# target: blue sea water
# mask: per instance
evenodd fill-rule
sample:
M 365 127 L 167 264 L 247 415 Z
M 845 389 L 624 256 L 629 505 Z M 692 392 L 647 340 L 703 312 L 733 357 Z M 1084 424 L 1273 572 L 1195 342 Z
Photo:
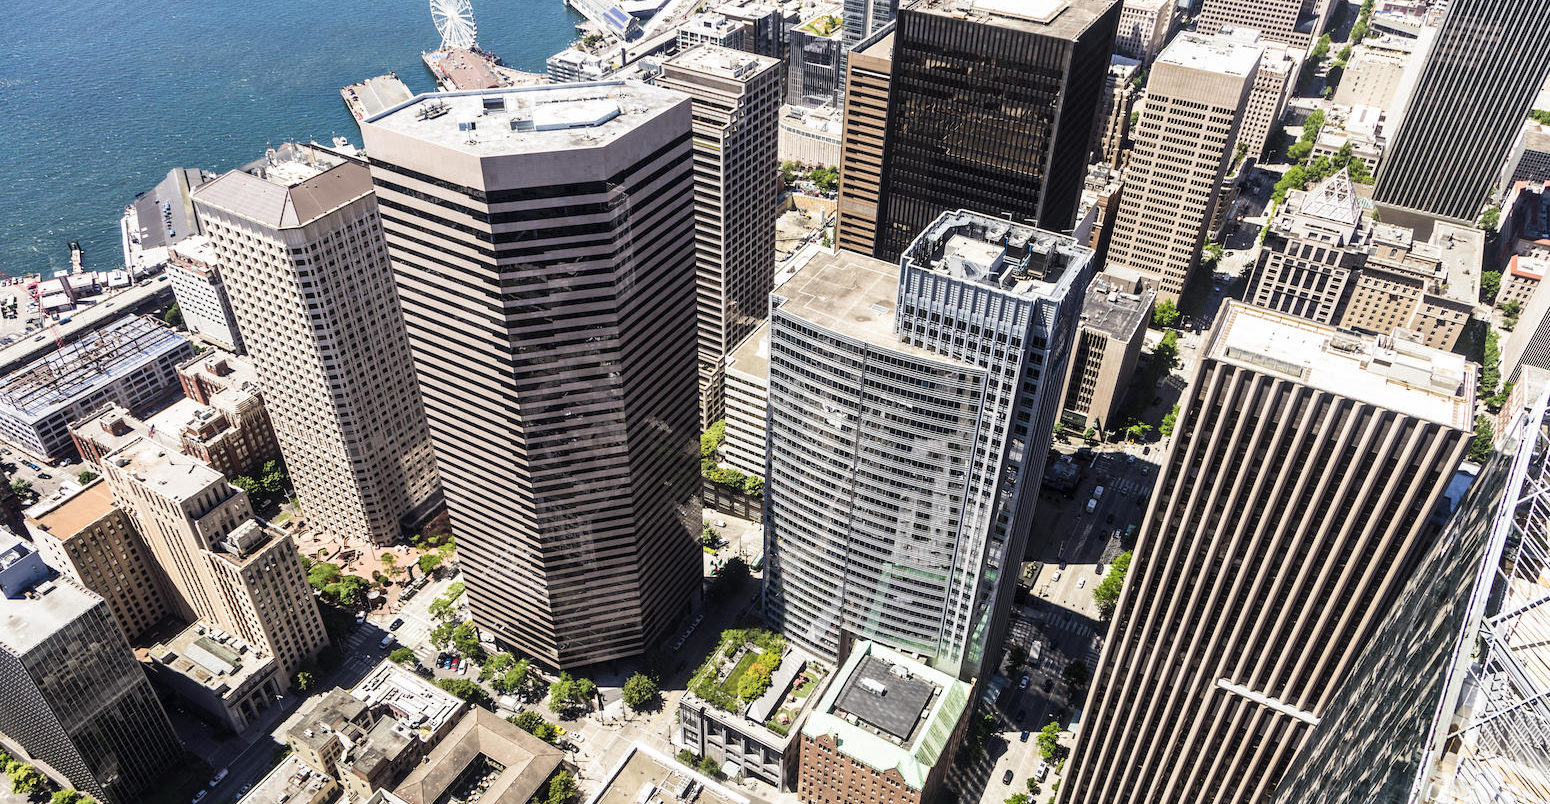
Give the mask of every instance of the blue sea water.
M 337 89 L 375 74 L 395 72 L 416 92 L 435 89 L 419 55 L 440 45 L 425 0 L 60 0 L 50 3 L 0 0 L 0 272 L 11 276 L 68 268 L 67 240 L 80 240 L 88 268 L 108 269 L 122 263 L 117 224 L 125 204 L 160 181 L 174 166 L 225 171 L 258 157 L 273 143 L 345 136 L 358 146 L 360 134 Z M 474 0 L 480 44 L 513 68 L 543 72 L 545 59 L 574 39 L 578 16 L 556 0 Z

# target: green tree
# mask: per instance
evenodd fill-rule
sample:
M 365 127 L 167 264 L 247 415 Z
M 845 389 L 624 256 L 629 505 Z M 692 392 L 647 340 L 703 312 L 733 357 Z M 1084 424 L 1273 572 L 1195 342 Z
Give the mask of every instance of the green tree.
M 1500 221 L 1501 211 L 1499 207 L 1491 206 L 1486 209 L 1480 216 L 1478 223 L 1479 227 L 1489 233 L 1494 233 L 1498 231 Z
M 96 480 L 99 476 L 97 473 L 89 470 L 83 470 L 78 475 L 78 482 L 84 486 Z
M 458 625 L 454 630 L 451 637 L 451 644 L 459 653 L 477 663 L 482 663 L 487 656 L 480 642 L 478 630 L 471 620 Z
M 744 701 L 754 701 L 767 690 L 771 682 L 772 669 L 761 661 L 755 661 L 746 670 L 738 682 L 738 694 Z
M 1028 658 L 1028 652 L 1022 645 L 1013 645 L 1008 652 L 1008 659 L 1011 669 L 1015 670 L 1025 664 Z
M 275 460 L 267 461 L 262 467 L 259 478 L 259 483 L 264 492 L 271 494 L 279 494 L 289 486 L 289 477 L 282 462 Z
M 366 594 L 372 585 L 368 579 L 357 575 L 348 575 L 340 578 L 334 583 L 326 585 L 322 590 L 324 597 L 338 605 L 346 607 L 355 607 L 364 603 Z
M 263 491 L 262 485 L 256 479 L 243 475 L 232 479 L 231 484 L 242 490 L 251 497 L 255 497 Z
M 1164 329 L 1176 326 L 1180 319 L 1181 315 L 1175 303 L 1170 299 L 1164 299 L 1155 305 L 1152 318 L 1152 327 L 1160 329 Z
M 318 561 L 312 564 L 308 572 L 308 583 L 313 588 L 321 591 L 331 584 L 337 583 L 342 578 L 340 566 L 334 563 Z
M 701 758 L 698 764 L 698 768 L 701 773 L 716 779 L 720 776 L 719 767 L 712 757 L 706 756 Z
M 1090 669 L 1085 662 L 1079 659 L 1073 659 L 1067 665 L 1063 673 L 1063 680 L 1072 691 L 1073 695 L 1090 680 Z
M 578 789 L 573 777 L 569 772 L 561 771 L 550 780 L 547 796 L 543 804 L 567 804 L 576 798 Z
M 23 479 L 12 480 L 11 487 L 12 491 L 18 498 L 29 499 L 36 496 L 33 490 L 31 482 Z
M 493 705 L 489 696 L 477 682 L 462 678 L 444 678 L 437 681 L 439 687 L 470 704 L 488 709 Z
M 1329 34 L 1323 34 L 1316 42 L 1309 53 L 1310 60 L 1316 62 L 1325 58 L 1328 54 L 1330 48 L 1331 40 Z
M 530 733 L 535 733 L 538 728 L 546 722 L 541 715 L 534 711 L 530 710 L 524 710 L 506 719 L 512 724 Z
M 12 792 L 30 797 L 44 792 L 49 786 L 48 779 L 42 773 L 32 766 L 14 761 L 6 771 L 10 781 Z
M 418 664 L 418 657 L 412 649 L 405 647 L 400 647 L 389 653 L 389 659 L 398 664 L 407 666 Z
M 1500 383 L 1500 356 L 1499 337 L 1494 329 L 1487 327 L 1482 363 L 1481 380 L 1476 394 L 1480 396 L 1490 396 L 1495 394 Z
M 626 680 L 622 688 L 622 698 L 625 704 L 634 710 L 640 710 L 652 704 L 657 698 L 659 693 L 656 683 L 646 676 L 640 673 L 636 673 Z
M 700 437 L 701 459 L 714 459 L 716 453 L 720 448 L 725 439 L 726 426 L 725 419 L 712 423 Z
M 308 671 L 303 670 L 297 672 L 294 678 L 294 686 L 301 692 L 307 692 L 315 685 L 316 679 L 313 673 Z
M 535 678 L 531 672 L 531 664 L 529 660 L 523 659 L 514 663 L 492 681 L 492 686 L 499 692 L 506 694 L 520 693 L 525 694 Z
M 72 789 L 56 791 L 51 797 L 49 804 L 95 804 L 95 800 L 88 796 Z
M 516 659 L 510 653 L 499 652 L 490 656 L 480 664 L 479 680 L 483 682 L 503 674 L 505 670 L 515 663 Z
M 1113 614 L 1122 590 L 1126 574 L 1132 559 L 1132 551 L 1125 551 L 1115 558 L 1105 575 L 1093 589 L 1092 594 L 1102 619 L 1108 620 Z
M 838 171 L 830 167 L 820 167 L 811 171 L 808 177 L 821 192 L 828 193 L 834 192 L 838 189 L 839 179 Z
M 184 328 L 184 318 L 179 304 L 174 302 L 170 308 L 163 314 L 163 321 L 169 326 L 178 329 Z
M 1495 433 L 1492 419 L 1483 413 L 1476 418 L 1474 434 L 1469 447 L 1467 456 L 1468 460 L 1477 463 L 1484 463 L 1490 456 L 1494 448 Z
M 1336 58 L 1337 64 L 1342 65 L 1346 64 L 1352 54 L 1353 48 L 1351 44 L 1345 44 L 1338 53 Z
M 1158 428 L 1159 434 L 1163 437 L 1168 437 L 1172 435 L 1175 429 L 1180 408 L 1179 404 L 1175 404 L 1163 418 Z
M 1500 289 L 1501 277 L 1501 273 L 1498 271 L 1487 270 L 1482 272 L 1481 277 L 1479 299 L 1483 302 L 1490 302 L 1496 297 Z
M 446 621 L 440 623 L 430 631 L 429 638 L 433 645 L 439 649 L 445 649 L 450 643 L 454 632 L 458 626 L 457 622 Z
M 1153 358 L 1158 361 L 1166 368 L 1171 369 L 1177 365 L 1178 343 L 1179 333 L 1175 330 L 1169 329 L 1164 332 L 1153 352 Z
M 714 549 L 720 546 L 723 541 L 721 534 L 715 528 L 708 524 L 702 525 L 701 542 L 703 547 Z
M 1124 428 L 1124 432 L 1128 440 L 1133 442 L 1143 440 L 1153 429 L 1152 425 L 1139 421 L 1133 421 Z
M 1036 744 L 1041 756 L 1047 761 L 1052 760 L 1062 751 L 1058 741 L 1061 728 L 1057 722 L 1052 721 L 1044 727 L 1037 733 Z
M 1017 793 L 1005 799 L 1005 804 L 1032 804 L 1032 800 L 1028 793 Z
M 442 561 L 441 557 L 433 553 L 427 553 L 422 555 L 418 558 L 416 563 L 422 574 L 429 575 L 437 569 L 441 565 Z
M 566 672 L 562 672 L 556 681 L 550 682 L 548 706 L 551 712 L 560 713 L 568 711 L 573 704 L 575 693 L 576 680 Z

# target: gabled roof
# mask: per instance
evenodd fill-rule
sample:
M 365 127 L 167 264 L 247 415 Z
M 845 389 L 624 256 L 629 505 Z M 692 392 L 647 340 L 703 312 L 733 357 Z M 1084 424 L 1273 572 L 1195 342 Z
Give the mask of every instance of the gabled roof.
M 193 195 L 198 203 L 217 208 L 272 229 L 289 229 L 302 227 L 372 192 L 369 170 L 361 162 L 345 161 L 288 186 L 272 178 L 262 178 L 244 170 L 231 171 L 198 188 Z
M 1361 218 L 1361 207 L 1353 187 L 1347 169 L 1342 169 L 1306 194 L 1300 209 L 1301 213 L 1348 225 L 1356 225 Z

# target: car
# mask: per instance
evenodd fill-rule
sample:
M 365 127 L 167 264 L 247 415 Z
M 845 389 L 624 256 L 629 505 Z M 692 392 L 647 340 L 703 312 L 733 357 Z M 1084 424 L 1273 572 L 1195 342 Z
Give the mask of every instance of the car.
M 251 783 L 245 784 L 239 789 L 238 793 L 239 797 L 245 795 L 251 788 Z
M 1014 777 L 1014 772 L 1012 769 L 1008 769 L 1003 773 L 1002 782 L 1005 785 L 1009 785 Z
M 192 804 L 197 804 L 207 796 L 209 790 L 201 789 L 192 797 Z
M 1086 513 L 1090 514 L 1094 512 L 1097 506 L 1098 500 L 1095 498 L 1090 498 L 1087 502 L 1085 508 Z
M 45 472 L 39 472 L 38 477 L 45 480 L 52 479 L 52 474 Z
M 1026 672 L 1020 676 L 1018 686 L 1019 690 L 1027 689 L 1031 681 L 1030 677 Z
M 1020 733 L 1020 742 L 1027 742 L 1030 736 L 1030 731 L 1025 730 Z
M 385 648 L 389 647 L 394 641 L 394 638 L 391 634 L 386 636 L 384 636 L 380 642 L 380 647 Z
M 1134 464 L 1136 460 L 1136 456 L 1133 454 L 1127 455 L 1127 464 Z
M 464 662 L 460 664 L 459 671 L 459 675 L 467 675 L 469 666 L 468 662 Z
M 209 783 L 209 787 L 213 788 L 217 786 L 228 776 L 229 772 L 228 768 L 221 768 L 215 775 Z
M 1101 499 L 1105 491 L 1105 487 L 1101 485 L 1095 487 L 1093 493 L 1092 498 L 1096 500 Z
M 452 657 L 449 669 L 457 670 L 461 660 L 459 657 Z
M 1086 580 L 1088 580 L 1084 577 L 1079 577 L 1077 581 L 1077 588 L 1080 589 L 1085 588 Z
M 1041 684 L 1041 690 L 1047 693 L 1051 691 L 1053 686 L 1053 681 L 1050 679 L 1045 679 Z
M 404 624 L 404 620 L 401 618 L 395 618 L 389 625 L 389 631 L 395 631 Z
M 1058 569 L 1052 573 L 1051 578 L 1051 582 L 1058 582 L 1060 579 L 1062 574 Z
M 1141 476 L 1147 476 L 1149 473 L 1149 467 L 1146 465 L 1144 463 L 1140 469 Z
M 1041 760 L 1034 771 L 1034 779 L 1040 782 L 1044 781 L 1048 773 L 1049 767 L 1047 763 Z
M 723 528 L 728 527 L 728 523 L 724 520 L 717 520 L 713 522 L 714 526 L 718 528 Z

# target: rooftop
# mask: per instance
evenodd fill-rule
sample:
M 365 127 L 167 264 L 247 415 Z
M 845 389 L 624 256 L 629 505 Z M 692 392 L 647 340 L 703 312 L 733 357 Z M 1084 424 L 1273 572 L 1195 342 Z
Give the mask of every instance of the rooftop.
M 263 777 L 241 801 L 253 804 L 272 804 L 283 801 L 309 802 L 325 788 L 333 788 L 338 785 L 330 778 L 307 767 L 297 755 L 293 754 L 284 758 L 276 767 Z
M 767 382 L 769 370 L 769 323 L 767 319 L 745 339 L 733 352 L 727 361 L 727 370 L 755 378 L 762 384 Z
M 362 122 L 368 125 L 477 156 L 541 153 L 603 146 L 688 100 L 683 94 L 634 82 L 613 81 L 423 94 Z
M 469 767 L 480 760 L 498 765 L 501 769 L 479 798 L 483 804 L 526 804 L 560 766 L 564 756 L 561 750 L 526 732 L 486 709 L 475 707 L 467 712 L 453 729 L 395 790 L 395 794 L 411 804 L 438 804 Z
M 386 706 L 400 722 L 404 733 L 425 741 L 464 709 L 463 701 L 413 672 L 384 658 L 349 694 L 374 708 L 380 706 Z
M 705 44 L 684 51 L 663 63 L 664 67 L 671 66 L 699 72 L 726 79 L 745 80 L 780 63 L 778 59 L 714 45 Z
M 1169 64 L 1203 71 L 1236 76 L 1250 76 L 1256 71 L 1264 45 L 1226 36 L 1210 36 L 1188 32 L 1177 34 L 1157 58 L 1157 64 Z
M 1030 32 L 1063 39 L 1075 39 L 1112 6 L 1112 0 L 922 0 L 910 10 L 968 19 L 978 22 Z
M 1092 261 L 1093 251 L 1071 237 L 967 210 L 944 213 L 929 225 L 906 249 L 901 263 L 968 281 L 989 285 L 1009 294 L 1026 297 L 1062 298 L 1074 289 L 1081 267 Z
M 372 719 L 368 705 L 339 688 L 333 688 L 322 695 L 309 698 L 293 724 L 287 731 L 287 739 L 310 747 L 317 750 L 341 733 L 352 740 L 364 734 Z
M 37 584 L 26 596 L 11 599 L 0 595 L 0 648 L 16 655 L 22 655 L 37 647 L 63 628 L 80 618 L 97 605 L 105 605 L 101 598 L 63 577 Z
M 200 619 L 166 642 L 153 646 L 149 652 L 152 659 L 205 687 L 220 694 L 239 689 L 249 679 L 262 672 L 267 672 L 274 661 L 273 657 Z
M 106 482 L 99 480 L 85 487 L 75 494 L 66 498 L 53 507 L 34 515 L 32 525 L 47 531 L 59 540 L 67 541 L 88 526 L 114 510 L 114 500 Z
M 904 654 L 868 641 L 858 641 L 803 727 L 802 734 L 810 738 L 833 736 L 843 753 L 881 772 L 896 768 L 906 783 L 918 790 L 923 789 L 927 775 L 942 757 L 952 734 L 968 708 L 971 685 L 922 664 Z
M 132 314 L 84 336 L 76 342 L 35 360 L 0 380 L 0 407 L 8 408 L 17 418 L 34 421 L 51 414 L 149 364 L 173 352 L 192 352 L 188 341 L 169 328 L 144 316 Z
M 1084 299 L 1082 314 L 1082 326 L 1105 333 L 1127 342 L 1146 326 L 1150 319 L 1156 291 L 1143 283 L 1126 281 L 1112 274 L 1100 273 L 1093 280 Z
M 784 300 L 778 307 L 779 311 L 819 325 L 840 335 L 947 365 L 957 365 L 959 361 L 901 342 L 894 326 L 900 268 L 896 264 L 847 251 L 836 254 L 820 253 L 778 289 L 774 294 Z
M 180 503 L 195 497 L 214 485 L 226 483 L 224 476 L 201 461 L 140 436 L 104 459 L 109 462 L 157 494 Z
M 1485 232 L 1477 227 L 1439 220 L 1434 223 L 1429 244 L 1436 248 L 1446 277 L 1445 296 L 1455 300 L 1474 304 L 1479 297 L 1479 284 L 1485 249 Z
M 237 170 L 233 170 L 202 186 L 193 193 L 196 201 L 272 229 L 299 228 L 373 192 L 369 172 L 364 164 L 317 145 L 286 144 L 267 150 L 265 156 Z
M 1206 357 L 1245 366 L 1252 370 L 1285 376 L 1308 386 L 1464 431 L 1472 428 L 1475 391 L 1474 372 L 1463 356 L 1395 338 L 1358 335 L 1274 311 L 1229 301 L 1206 348 Z
M 750 799 L 637 742 L 629 748 L 622 761 L 607 778 L 602 789 L 586 800 L 587 804 L 642 804 L 649 801 L 653 804 L 693 800 L 697 804 L 748 804 Z M 691 797 L 690 792 L 697 788 L 700 792 Z

